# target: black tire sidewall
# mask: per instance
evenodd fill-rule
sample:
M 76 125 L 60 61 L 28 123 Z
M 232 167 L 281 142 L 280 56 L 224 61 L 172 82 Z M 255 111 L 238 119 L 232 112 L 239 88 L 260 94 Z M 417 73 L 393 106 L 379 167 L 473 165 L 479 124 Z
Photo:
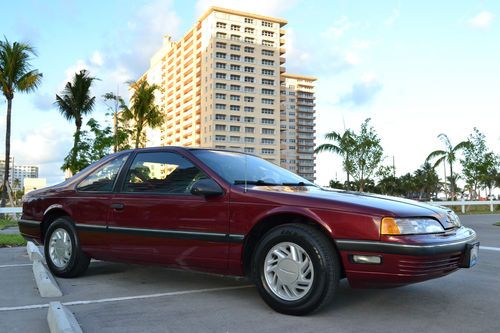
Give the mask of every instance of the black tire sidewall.
M 321 304 L 329 289 L 332 282 L 331 279 L 338 281 L 338 274 L 335 270 L 335 267 L 328 267 L 336 264 L 334 257 L 335 255 L 333 247 L 330 256 L 325 252 L 329 247 L 325 248 L 325 244 L 319 244 L 318 239 L 311 237 L 300 228 L 296 228 L 292 225 L 287 225 L 276 228 L 270 231 L 262 240 L 257 247 L 254 257 L 253 264 L 253 278 L 259 292 L 265 301 L 274 309 L 279 312 L 288 314 L 297 315 L 307 314 L 315 309 Z M 313 265 L 314 271 L 314 279 L 312 287 L 304 297 L 295 301 L 287 301 L 280 298 L 271 291 L 265 279 L 264 271 L 264 262 L 268 252 L 272 247 L 282 242 L 289 242 L 297 244 L 305 250 L 309 256 Z
M 57 276 L 63 277 L 67 277 L 71 276 L 77 264 L 80 247 L 75 227 L 70 219 L 65 217 L 60 217 L 50 224 L 45 235 L 44 244 L 44 252 L 47 264 L 50 270 Z M 62 229 L 66 230 L 71 240 L 72 246 L 72 251 L 70 259 L 67 265 L 62 269 L 53 264 L 49 252 L 49 248 L 50 238 L 53 233 L 56 229 Z

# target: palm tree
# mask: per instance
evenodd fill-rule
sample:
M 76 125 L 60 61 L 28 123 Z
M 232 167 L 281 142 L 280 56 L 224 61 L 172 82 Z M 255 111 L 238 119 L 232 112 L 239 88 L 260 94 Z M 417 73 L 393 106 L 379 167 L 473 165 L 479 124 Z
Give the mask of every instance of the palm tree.
M 121 107 L 123 111 L 124 119 L 133 121 L 133 129 L 135 141 L 135 148 L 138 148 L 140 144 L 143 130 L 147 127 L 154 128 L 158 127 L 162 121 L 162 113 L 159 106 L 155 102 L 155 92 L 158 88 L 156 84 L 150 85 L 145 79 L 137 82 L 130 82 L 130 86 L 134 91 L 130 101 L 130 108 L 123 104 Z
M 83 116 L 91 113 L 94 107 L 95 101 L 95 96 L 90 96 L 90 89 L 93 82 L 98 78 L 90 77 L 88 70 L 82 70 L 78 73 L 76 73 L 72 81 L 67 83 L 61 95 L 56 95 L 56 101 L 55 103 L 62 115 L 69 121 L 74 121 L 76 128 L 73 147 L 70 153 L 70 158 L 63 166 L 63 168 L 68 168 L 74 174 L 81 169 L 77 160 L 78 156 Z
M 5 206 L 7 191 L 7 183 L 9 178 L 10 156 L 11 117 L 12 115 L 12 103 L 15 92 L 28 93 L 36 90 L 40 83 L 43 75 L 37 70 L 32 68 L 30 62 L 33 56 L 37 56 L 33 47 L 26 43 L 15 42 L 11 44 L 5 37 L 5 41 L 0 41 L 0 84 L 3 94 L 7 101 L 6 130 L 5 151 L 5 161 L 4 177 L 2 187 L 1 207 Z
M 350 184 L 350 174 L 348 170 L 347 166 L 350 162 L 350 156 L 355 143 L 353 130 L 348 129 L 342 134 L 334 131 L 330 132 L 325 135 L 325 139 L 335 142 L 333 143 L 327 143 L 319 145 L 314 151 L 315 153 L 326 152 L 332 152 L 339 155 L 343 158 L 343 164 L 346 171 L 347 177 L 347 184 Z
M 437 136 L 444 144 L 447 150 L 436 150 L 430 153 L 426 158 L 425 162 L 429 162 L 435 159 L 434 163 L 433 168 L 436 168 L 441 162 L 447 161 L 449 165 L 450 169 L 450 175 L 451 179 L 455 179 L 453 171 L 453 164 L 455 161 L 457 152 L 465 148 L 469 145 L 469 141 L 463 141 L 454 146 L 451 143 L 447 135 L 442 133 Z M 453 201 L 455 198 L 455 187 L 454 182 L 450 182 L 450 186 L 451 197 Z M 445 179 L 446 182 L 446 176 Z

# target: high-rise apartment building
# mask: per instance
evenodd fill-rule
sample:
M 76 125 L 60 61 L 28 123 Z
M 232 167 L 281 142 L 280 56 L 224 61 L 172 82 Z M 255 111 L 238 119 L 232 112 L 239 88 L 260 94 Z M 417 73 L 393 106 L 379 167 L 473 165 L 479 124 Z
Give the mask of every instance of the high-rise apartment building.
M 280 128 L 305 120 L 294 115 L 283 117 L 282 108 L 289 102 L 282 100 L 283 92 L 289 92 L 296 88 L 286 88 L 293 85 L 297 87 L 296 94 L 307 92 L 312 94 L 312 78 L 285 74 L 284 26 L 287 22 L 281 19 L 215 7 L 211 7 L 181 40 L 173 42 L 170 37 L 164 37 L 164 44 L 151 60 L 150 68 L 142 78 L 161 86 L 156 99 L 165 114 L 165 121 L 158 136 L 160 145 L 172 145 L 210 147 L 238 150 L 253 153 L 277 164 L 284 160 L 298 160 L 307 153 L 298 149 L 298 131 L 292 131 L 297 137 L 293 143 L 293 136 Z M 281 164 L 289 169 L 310 179 L 314 179 L 314 157 L 305 164 L 298 162 Z M 314 148 L 309 144 L 314 143 L 314 111 L 312 111 L 307 126 L 312 123 L 311 130 L 302 148 Z M 297 149 L 283 149 L 282 138 L 290 148 L 294 143 Z M 147 140 L 155 145 L 153 130 Z M 293 157 L 286 156 L 294 150 Z M 297 99 L 294 106 L 300 106 Z
M 28 165 L 18 165 L 14 164 L 14 160 L 11 156 L 10 161 L 9 183 L 11 187 L 15 190 L 21 190 L 24 186 L 24 182 L 25 178 L 38 178 L 39 170 L 38 166 Z M 3 158 L 0 162 L 0 183 L 3 182 L 4 171 L 5 165 L 5 161 Z

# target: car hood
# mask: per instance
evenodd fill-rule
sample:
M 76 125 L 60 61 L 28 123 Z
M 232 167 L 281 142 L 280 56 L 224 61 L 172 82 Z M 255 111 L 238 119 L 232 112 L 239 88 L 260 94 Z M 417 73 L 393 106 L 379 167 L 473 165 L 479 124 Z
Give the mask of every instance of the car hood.
M 346 210 L 354 212 L 383 216 L 406 217 L 432 217 L 439 220 L 442 224 L 444 228 L 453 228 L 455 226 L 449 217 L 449 209 L 407 199 L 381 195 L 366 193 L 346 191 L 322 188 L 310 186 L 255 186 L 251 190 L 279 193 L 287 196 L 300 198 L 303 206 L 313 207 L 317 208 L 339 210 Z

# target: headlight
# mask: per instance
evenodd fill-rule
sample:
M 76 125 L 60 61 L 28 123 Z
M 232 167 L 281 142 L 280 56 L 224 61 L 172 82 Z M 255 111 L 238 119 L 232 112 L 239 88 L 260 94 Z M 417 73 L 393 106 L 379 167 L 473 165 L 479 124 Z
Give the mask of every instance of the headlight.
M 449 222 L 451 222 L 454 226 L 458 228 L 461 227 L 461 222 L 458 216 L 455 212 L 451 211 L 448 211 L 447 215 Z
M 382 219 L 381 228 L 381 234 L 388 235 L 396 235 L 419 234 L 424 234 L 439 233 L 444 232 L 444 230 L 440 223 L 436 220 L 428 218 L 393 218 L 387 217 Z

